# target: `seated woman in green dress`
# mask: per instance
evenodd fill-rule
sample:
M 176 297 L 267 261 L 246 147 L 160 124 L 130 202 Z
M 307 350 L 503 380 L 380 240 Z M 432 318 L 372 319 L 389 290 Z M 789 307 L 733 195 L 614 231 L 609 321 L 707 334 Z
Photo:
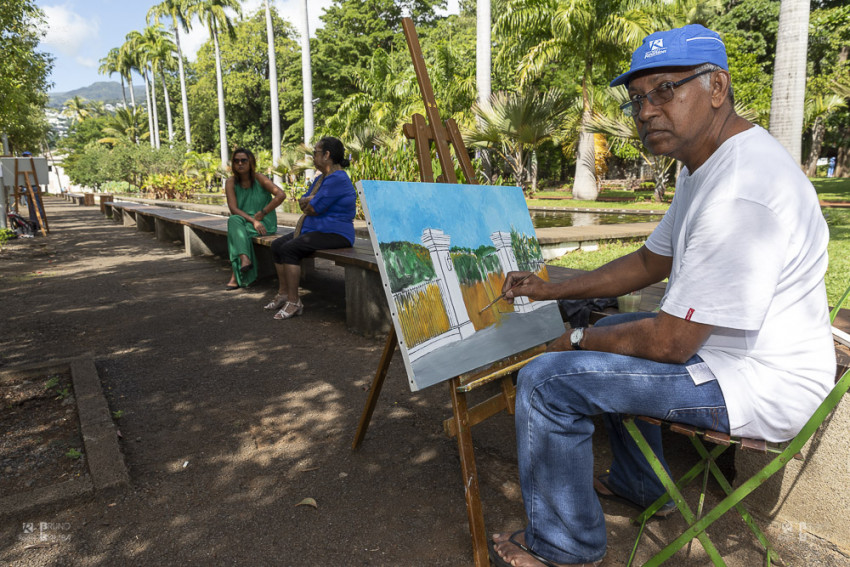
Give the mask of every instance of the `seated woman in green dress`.
M 232 276 L 226 287 L 229 291 L 250 285 L 257 279 L 257 273 L 252 238 L 259 235 L 274 234 L 277 229 L 276 207 L 286 198 L 284 192 L 264 175 L 256 172 L 256 160 L 251 151 L 239 147 L 233 154 L 231 168 L 234 174 L 226 180 L 225 187 L 226 200 L 231 215 L 228 219 L 228 248 L 232 271 Z

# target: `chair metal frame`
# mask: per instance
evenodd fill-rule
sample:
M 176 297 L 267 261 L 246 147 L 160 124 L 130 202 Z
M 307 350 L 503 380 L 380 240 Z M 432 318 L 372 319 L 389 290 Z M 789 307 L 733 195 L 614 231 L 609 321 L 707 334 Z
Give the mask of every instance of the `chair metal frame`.
M 661 565 L 686 544 L 695 539 L 699 540 L 714 565 L 725 566 L 724 560 L 706 533 L 706 529 L 728 511 L 734 507 L 766 551 L 765 564 L 769 566 L 772 561 L 783 563 L 776 551 L 741 503 L 746 497 L 794 458 L 802 459 L 800 451 L 835 408 L 850 387 L 850 371 L 846 371 L 797 435 L 780 450 L 760 440 L 733 437 L 678 424 L 670 424 L 673 429 L 688 436 L 702 459 L 677 482 L 670 477 L 638 428 L 634 420 L 641 419 L 657 424 L 665 423 L 658 419 L 630 416 L 624 419 L 625 426 L 667 491 L 647 509 L 631 521 L 641 526 L 627 565 L 631 566 L 648 519 L 670 499 L 674 501 L 689 527 L 678 537 L 645 563 L 644 567 Z M 735 443 L 746 449 L 778 453 L 770 462 L 737 488 L 733 488 L 716 464 L 717 457 Z M 703 515 L 709 473 L 714 477 L 727 496 L 707 513 Z M 702 486 L 696 512 L 691 510 L 680 491 L 702 473 Z M 709 451 L 700 437 L 718 445 Z

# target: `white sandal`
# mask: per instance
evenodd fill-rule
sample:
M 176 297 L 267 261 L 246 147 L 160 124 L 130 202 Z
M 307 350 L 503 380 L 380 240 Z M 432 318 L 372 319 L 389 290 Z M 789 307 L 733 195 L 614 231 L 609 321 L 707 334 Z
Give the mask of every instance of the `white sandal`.
M 274 319 L 279 320 L 287 319 L 293 317 L 302 315 L 303 311 L 303 304 L 299 301 L 298 303 L 286 302 L 283 308 L 278 311 L 274 316 Z M 296 309 L 293 311 L 287 311 L 290 307 L 290 306 Z
M 287 296 L 283 294 L 276 294 L 271 302 L 270 302 L 264 306 L 264 310 L 276 310 L 281 308 L 284 304 L 288 302 Z

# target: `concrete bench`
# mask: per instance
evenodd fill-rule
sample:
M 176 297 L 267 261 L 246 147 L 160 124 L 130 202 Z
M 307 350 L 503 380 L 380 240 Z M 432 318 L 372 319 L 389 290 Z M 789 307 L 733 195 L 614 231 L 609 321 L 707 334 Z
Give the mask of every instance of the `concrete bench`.
M 104 214 L 117 222 L 144 232 L 152 232 L 158 241 L 183 243 L 187 256 L 216 255 L 227 258 L 227 218 L 222 216 L 152 205 L 113 201 L 102 203 Z M 317 251 L 313 256 L 331 261 L 345 270 L 346 318 L 348 327 L 353 331 L 368 336 L 383 336 L 391 329 L 389 312 L 372 246 L 368 239 L 357 238 L 353 247 Z M 290 227 L 278 226 L 277 234 L 254 237 L 254 242 L 258 273 L 261 278 L 275 274 L 270 246 L 274 240 L 294 230 Z M 305 272 L 309 273 L 312 266 L 310 262 L 305 262 Z
M 64 193 L 63 196 L 66 200 L 70 201 L 78 205 L 85 205 L 85 195 L 78 193 Z

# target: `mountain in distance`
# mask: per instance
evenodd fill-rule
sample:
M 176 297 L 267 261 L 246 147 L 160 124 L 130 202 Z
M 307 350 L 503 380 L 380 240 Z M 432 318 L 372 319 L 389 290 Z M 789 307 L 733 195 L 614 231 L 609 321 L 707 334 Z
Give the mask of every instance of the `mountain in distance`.
M 96 82 L 88 86 L 65 92 L 56 92 L 48 94 L 49 98 L 48 107 L 60 109 L 66 101 L 76 96 L 89 101 L 100 101 L 114 104 L 123 103 L 121 84 L 115 81 L 103 81 Z M 134 85 L 137 106 L 138 105 L 144 106 L 145 96 L 145 90 L 144 86 Z M 125 85 L 128 104 L 130 103 L 130 97 L 129 86 Z

